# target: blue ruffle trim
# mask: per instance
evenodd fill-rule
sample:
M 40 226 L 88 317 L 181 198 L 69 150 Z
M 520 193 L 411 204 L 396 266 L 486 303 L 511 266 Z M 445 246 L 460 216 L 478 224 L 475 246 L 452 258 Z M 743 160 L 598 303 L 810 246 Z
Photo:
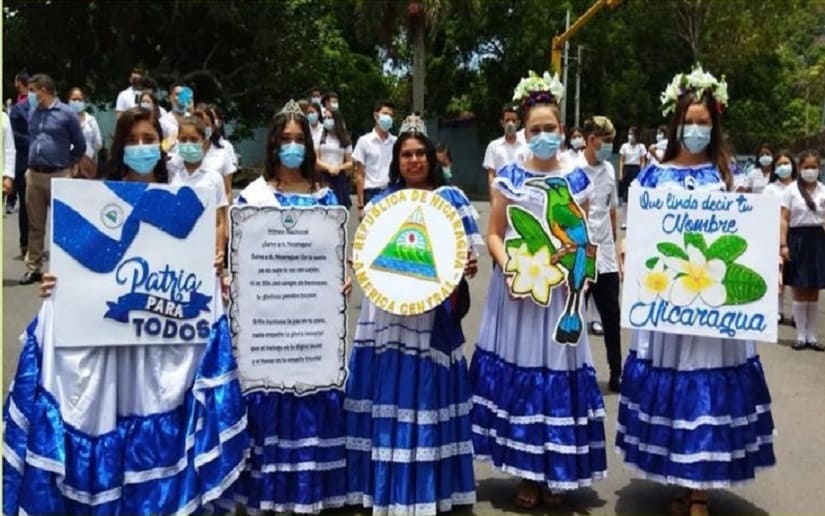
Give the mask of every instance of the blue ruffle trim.
M 737 366 L 685 371 L 652 366 L 651 361 L 638 359 L 635 351 L 631 351 L 624 368 L 617 426 L 616 446 L 626 464 L 651 480 L 697 489 L 728 487 L 754 478 L 756 470 L 775 464 L 772 440 L 774 426 L 770 410 L 771 400 L 761 363 L 756 356 Z
M 496 174 L 494 181 L 494 186 L 506 196 L 512 199 L 520 199 L 525 196 L 524 187 L 524 183 L 529 179 L 539 177 L 544 177 L 544 174 L 538 174 L 525 169 L 517 163 L 511 163 L 501 168 Z M 582 168 L 576 168 L 569 172 L 562 175 L 567 180 L 571 193 L 575 196 L 588 189 L 592 183 L 587 174 Z
M 221 509 L 232 511 L 236 502 L 244 505 L 252 511 L 269 510 L 280 512 L 315 513 L 323 509 L 338 507 L 345 505 L 346 483 L 344 479 L 346 463 L 343 404 L 344 391 L 330 390 L 302 396 L 286 393 L 257 391 L 246 394 L 246 403 L 249 413 L 249 430 L 252 440 L 252 450 L 249 461 L 239 480 L 233 488 L 226 492 L 219 503 Z
M 21 509 L 29 514 L 188 514 L 196 512 L 203 504 L 218 497 L 238 476 L 247 452 L 246 414 L 231 348 L 226 318 L 222 317 L 214 326 L 193 386 L 178 409 L 165 413 L 119 419 L 116 430 L 100 436 L 90 436 L 64 423 L 56 400 L 40 386 L 41 351 L 35 333 L 37 318 L 28 327 L 14 383 L 4 408 L 4 514 L 17 514 Z
M 636 180 L 641 187 L 652 188 L 669 184 L 675 184 L 687 189 L 691 189 L 696 186 L 705 187 L 712 185 L 722 184 L 722 180 L 717 168 L 713 165 L 707 164 L 694 167 L 678 167 L 656 164 L 651 164 L 644 168 L 638 175 Z
M 591 484 L 593 480 L 604 478 L 606 471 L 605 437 L 603 420 L 605 415 L 603 400 L 597 384 L 595 370 L 590 366 L 575 370 L 554 371 L 543 368 L 523 368 L 507 362 L 490 352 L 477 348 L 472 360 L 470 376 L 474 389 L 472 418 L 474 447 L 477 455 L 491 460 L 494 466 L 510 474 L 540 482 L 554 489 L 572 489 Z
M 347 420 L 348 502 L 382 510 L 391 509 L 405 513 L 427 515 L 475 502 L 475 490 L 470 413 L 471 397 L 466 361 L 461 352 L 462 334 L 451 321 L 449 311 L 438 310 L 431 333 L 400 326 L 401 331 L 418 340 L 418 346 L 381 341 L 383 329 L 371 323 L 360 323 L 350 361 L 350 373 L 347 384 L 346 416 Z M 422 345 L 428 339 L 431 346 Z

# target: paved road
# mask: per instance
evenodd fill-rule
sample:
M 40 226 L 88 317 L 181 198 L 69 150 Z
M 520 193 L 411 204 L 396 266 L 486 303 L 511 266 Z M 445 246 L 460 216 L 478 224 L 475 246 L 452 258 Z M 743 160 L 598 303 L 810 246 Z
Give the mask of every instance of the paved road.
M 713 514 L 729 514 L 756 516 L 768 514 L 789 515 L 825 514 L 825 496 L 822 489 L 825 458 L 825 354 L 811 351 L 794 352 L 789 347 L 794 335 L 792 328 L 782 327 L 778 345 L 761 344 L 759 348 L 773 397 L 773 415 L 778 431 L 774 441 L 778 466 L 762 473 L 755 482 L 735 490 L 714 491 L 710 497 Z M 551 514 L 622 514 L 631 515 L 668 514 L 670 501 L 676 491 L 645 481 L 635 480 L 622 466 L 612 449 L 618 396 L 606 392 L 606 361 L 602 339 L 592 336 L 591 345 L 606 403 L 608 447 L 608 478 L 589 489 L 581 489 L 569 495 L 565 504 Z M 4 219 L 3 322 L 4 352 L 3 356 L 4 394 L 16 368 L 20 345 L 17 337 L 38 308 L 37 286 L 17 286 L 17 280 L 24 271 L 23 263 L 14 257 L 18 255 L 16 214 Z M 480 462 L 476 465 L 478 501 L 473 510 L 475 514 L 519 514 L 512 502 L 517 481 L 490 469 L 488 465 Z M 471 356 L 478 329 L 491 269 L 489 257 L 481 258 L 478 277 L 471 281 L 472 308 L 464 323 L 467 340 L 466 353 Z M 356 287 L 350 312 L 351 323 L 357 315 L 361 294 Z M 825 309 L 820 308 L 819 328 L 820 342 L 825 341 Z M 486 203 L 476 203 L 485 228 L 488 212 Z M 352 511 L 335 511 L 334 514 L 352 514 Z

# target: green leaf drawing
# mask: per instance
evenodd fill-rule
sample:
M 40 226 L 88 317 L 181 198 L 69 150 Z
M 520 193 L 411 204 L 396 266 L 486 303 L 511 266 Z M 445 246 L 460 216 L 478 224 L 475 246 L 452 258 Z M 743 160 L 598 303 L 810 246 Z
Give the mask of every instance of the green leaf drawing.
M 714 259 L 720 259 L 730 266 L 733 262 L 738 258 L 748 249 L 747 241 L 742 237 L 735 235 L 725 235 L 713 242 L 707 251 L 706 256 L 707 260 Z
M 656 266 L 659 261 L 659 257 L 653 257 L 648 259 L 645 263 L 647 269 L 651 270 Z
M 687 254 L 682 248 L 675 244 L 668 242 L 660 242 L 657 246 L 658 251 L 664 256 L 669 257 L 680 258 L 684 260 L 690 260 Z
M 531 254 L 535 254 L 543 247 L 547 247 L 551 254 L 556 254 L 556 249 L 540 222 L 532 213 L 521 207 L 516 205 L 512 205 L 507 208 L 508 217 L 512 226 L 521 238 L 522 242 L 527 244 L 528 250 Z
M 689 244 L 695 247 L 701 251 L 703 255 L 706 255 L 708 250 L 706 242 L 704 237 L 701 233 L 693 232 L 688 232 L 684 234 L 684 248 L 686 249 Z
M 751 303 L 761 299 L 767 293 L 767 284 L 763 277 L 753 270 L 745 266 L 736 263 L 732 263 L 727 266 L 727 270 L 722 283 L 725 287 L 727 292 L 726 305 L 739 305 Z

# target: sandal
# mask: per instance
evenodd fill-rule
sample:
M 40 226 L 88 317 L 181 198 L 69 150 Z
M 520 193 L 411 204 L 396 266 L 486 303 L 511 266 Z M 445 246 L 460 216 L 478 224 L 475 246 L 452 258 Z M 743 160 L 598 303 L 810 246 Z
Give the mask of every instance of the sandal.
M 708 516 L 708 496 L 707 492 L 701 491 L 691 491 L 688 506 L 688 516 Z
M 562 494 L 558 493 L 554 493 L 551 489 L 547 488 L 542 488 L 541 495 L 542 501 L 545 506 L 549 508 L 554 508 L 559 506 L 563 503 L 564 499 Z
M 539 500 L 539 486 L 536 482 L 528 480 L 521 480 L 515 500 L 515 504 L 522 509 L 533 509 L 537 507 Z

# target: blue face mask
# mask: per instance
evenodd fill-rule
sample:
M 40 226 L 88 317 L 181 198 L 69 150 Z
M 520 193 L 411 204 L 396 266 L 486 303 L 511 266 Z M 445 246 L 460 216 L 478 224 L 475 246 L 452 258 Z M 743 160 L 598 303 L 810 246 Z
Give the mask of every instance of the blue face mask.
M 391 115 L 385 114 L 381 114 L 378 120 L 378 124 L 381 129 L 385 131 L 389 131 L 393 125 L 393 119 Z
M 205 130 L 205 137 L 207 140 L 211 138 L 213 133 L 212 128 L 210 127 L 206 127 Z
M 313 125 L 317 124 L 318 120 L 318 114 L 314 112 L 312 113 L 307 114 L 307 119 L 310 124 Z
M 597 161 L 602 162 L 609 161 L 612 154 L 613 148 L 613 142 L 609 143 L 603 141 L 598 151 L 596 151 Z
M 38 100 L 35 93 L 31 91 L 30 91 L 27 98 L 28 104 L 30 108 L 31 109 L 32 109 L 36 108 L 38 104 Z
M 335 122 L 334 119 L 328 118 L 323 120 L 323 128 L 324 126 L 325 130 L 329 131 L 333 130 L 335 126 Z
M 689 125 L 680 125 L 677 132 L 681 135 L 682 145 L 684 149 L 693 154 L 698 154 L 705 151 L 710 142 L 712 126 L 708 125 L 691 124 Z
M 178 152 L 182 159 L 187 163 L 193 164 L 202 161 L 204 152 L 202 143 L 193 142 L 180 142 L 178 145 Z
M 152 172 L 161 157 L 160 148 L 159 144 L 139 144 L 135 145 L 128 145 L 124 147 L 124 153 L 123 162 L 128 168 L 141 175 L 147 175 Z
M 791 177 L 792 173 L 792 164 L 784 164 L 775 166 L 775 173 L 779 178 L 784 179 Z
M 282 144 L 278 152 L 278 158 L 283 165 L 288 168 L 299 168 L 303 161 L 305 154 L 305 146 L 299 143 L 291 142 L 292 143 Z
M 86 103 L 83 101 L 73 100 L 69 102 L 70 109 L 71 108 L 75 113 L 79 113 L 85 111 L 86 107 Z
M 534 136 L 529 140 L 529 147 L 534 156 L 540 159 L 545 160 L 549 159 L 556 154 L 561 145 L 562 139 L 561 135 L 556 132 L 544 132 L 544 131 Z

